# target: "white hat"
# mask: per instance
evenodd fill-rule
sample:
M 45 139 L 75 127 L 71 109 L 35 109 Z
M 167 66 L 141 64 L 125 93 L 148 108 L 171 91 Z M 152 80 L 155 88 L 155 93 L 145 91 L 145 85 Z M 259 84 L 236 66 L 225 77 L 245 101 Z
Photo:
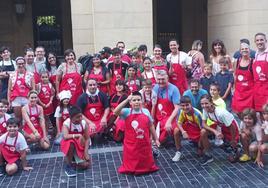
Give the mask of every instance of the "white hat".
M 61 102 L 63 99 L 70 99 L 72 96 L 71 92 L 68 90 L 65 90 L 61 91 L 58 95 Z

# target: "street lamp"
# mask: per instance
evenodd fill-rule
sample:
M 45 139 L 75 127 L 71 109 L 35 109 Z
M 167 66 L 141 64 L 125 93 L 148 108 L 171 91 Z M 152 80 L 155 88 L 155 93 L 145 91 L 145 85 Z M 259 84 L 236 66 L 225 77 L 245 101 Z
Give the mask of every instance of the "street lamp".
M 23 15 L 25 13 L 26 5 L 26 0 L 14 0 L 15 11 L 18 16 Z

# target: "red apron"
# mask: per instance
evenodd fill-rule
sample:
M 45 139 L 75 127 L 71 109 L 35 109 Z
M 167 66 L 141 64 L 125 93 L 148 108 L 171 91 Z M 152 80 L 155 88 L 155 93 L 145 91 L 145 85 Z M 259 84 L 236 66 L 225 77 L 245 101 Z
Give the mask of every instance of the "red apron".
M 219 126 L 222 128 L 222 133 L 224 136 L 224 140 L 226 140 L 230 142 L 231 140 L 232 142 L 232 136 L 230 131 L 228 127 L 224 126 L 226 125 L 224 124 L 218 120 L 217 116 L 216 116 L 215 112 L 213 112 L 216 119 L 212 119 L 209 114 L 210 113 L 206 113 L 208 114 L 208 118 L 212 120 L 215 124 L 211 125 L 211 128 L 216 129 L 218 125 Z M 234 126 L 235 124 L 235 140 L 237 144 L 239 140 L 239 132 L 237 123 L 234 119 L 231 126 L 233 125 Z
M 95 79 L 95 80 L 98 82 L 96 83 L 105 81 L 105 78 L 102 73 L 102 67 L 101 70 L 99 74 L 95 74 L 93 68 L 88 77 L 88 78 Z M 106 95 L 108 92 L 108 90 L 107 85 L 98 85 L 99 90 L 105 93 Z
M 61 116 L 59 120 L 59 123 L 60 131 L 62 131 L 62 128 L 64 121 L 68 119 L 69 117 L 69 112 L 65 113 L 64 114 L 64 109 L 61 114 Z
M 34 78 L 35 84 L 38 84 L 40 81 L 40 76 L 36 68 L 36 66 L 34 63 Z
M 152 81 L 152 85 L 153 87 L 156 83 L 156 81 L 153 71 L 152 72 L 153 77 L 152 78 L 148 78 L 146 71 L 144 71 L 145 77 L 146 79 L 150 79 Z
M 172 76 L 171 74 L 169 77 L 170 83 L 174 84 L 179 89 L 181 97 L 183 95 L 184 91 L 186 91 L 188 88 L 186 73 L 185 69 L 180 65 L 180 61 L 178 59 L 178 63 L 171 63 L 170 61 L 170 65 L 173 70 Z
M 187 132 L 188 136 L 189 139 L 195 142 L 198 142 L 200 139 L 201 128 L 199 127 L 198 123 L 195 122 L 194 113 L 194 109 L 192 109 L 192 121 L 191 121 L 188 119 L 186 114 L 184 112 L 184 118 L 185 122 L 182 124 L 182 128 Z
M 52 91 L 50 85 L 48 84 L 42 84 L 41 82 L 40 87 L 40 91 L 38 95 L 39 99 L 42 103 L 46 105 L 47 104 L 48 104 L 52 95 Z M 53 113 L 54 109 L 52 104 L 46 108 L 43 107 L 44 113 L 44 115 L 49 115 Z
M 160 98 L 159 96 L 160 88 L 159 88 L 157 96 L 156 113 L 156 118 L 157 122 L 160 122 L 160 139 L 159 137 L 160 142 L 164 142 L 168 135 L 168 133 L 165 128 L 166 121 L 167 121 L 169 117 L 172 113 L 174 109 L 174 105 L 173 104 L 168 98 L 168 86 L 166 89 L 166 94 L 165 98 Z M 173 135 L 173 132 L 174 130 L 177 126 L 176 122 L 176 118 L 174 118 L 174 120 L 172 122 L 172 126 L 171 135 Z
M 84 155 L 85 147 L 83 143 L 82 145 L 79 139 L 80 138 L 72 138 L 70 139 L 66 139 L 68 140 L 62 139 L 60 144 L 61 148 L 61 150 L 65 155 L 65 157 L 68 153 L 70 146 L 71 142 L 72 143 L 74 144 L 77 156 L 81 159 L 84 159 Z M 69 134 L 79 134 L 83 135 L 84 134 L 84 130 L 82 125 L 80 123 L 81 128 L 81 132 L 79 132 L 76 130 L 72 130 L 72 124 L 70 120 L 70 123 Z
M 43 131 L 40 125 L 39 120 L 39 114 L 40 116 L 37 105 L 33 106 L 35 107 L 30 107 L 30 105 L 28 105 L 29 111 L 29 116 L 30 120 L 34 126 L 36 130 L 37 130 L 40 135 L 41 138 L 45 137 L 44 136 Z M 33 134 L 33 132 L 31 128 L 29 127 L 27 123 L 25 123 L 23 128 L 24 132 L 25 132 L 30 135 L 31 134 Z M 32 109 L 32 108 L 36 108 L 36 112 L 38 113 L 33 114 Z
M 253 67 L 254 85 L 254 100 L 255 110 L 259 112 L 263 111 L 262 110 L 262 108 L 268 101 L 268 62 L 266 61 L 267 57 L 267 52 L 265 52 L 265 60 L 255 60 L 252 67 Z M 258 55 L 257 54 L 256 59 L 258 59 Z
M 163 59 L 159 60 L 152 60 L 155 62 L 153 68 L 154 69 L 157 71 L 158 70 L 165 70 L 168 74 L 168 70 L 166 65 L 164 64 L 165 60 Z
M 145 94 L 145 92 L 143 92 L 144 103 L 143 106 L 147 109 L 148 109 L 150 113 L 152 109 L 152 105 L 151 96 L 152 95 L 150 92 L 150 100 L 147 100 Z
M 112 78 L 110 84 L 110 90 L 111 94 L 114 93 L 116 93 L 115 84 L 116 84 L 116 80 L 120 80 L 118 79 L 124 80 L 124 76 L 122 72 L 122 63 L 120 63 L 120 68 L 118 69 L 115 68 L 115 64 L 113 61 L 113 69 Z
M 66 62 L 66 74 L 64 75 L 60 84 L 60 89 L 59 87 L 60 93 L 63 90 L 67 90 L 71 91 L 72 96 L 70 100 L 70 104 L 75 106 L 78 98 L 82 93 L 83 92 L 82 87 L 82 78 L 80 74 L 77 71 L 77 66 L 75 63 L 76 71 L 76 72 L 70 73 L 68 73 L 68 65 Z
M 49 73 L 50 77 L 49 78 L 50 82 L 55 89 L 56 87 L 56 75 L 51 75 L 53 74 Z M 54 96 L 53 100 L 52 105 L 53 103 L 53 111 L 55 111 L 60 102 L 59 101 L 56 96 L 55 98 Z
M 5 114 L 3 117 L 4 121 L 0 124 L 0 136 L 7 132 L 6 126 L 7 126 L 6 122 L 7 122 Z
M 141 110 L 141 114 L 133 114 L 131 109 L 130 115 L 126 118 L 125 122 L 126 126 L 124 143 L 123 148 L 123 161 L 121 165 L 118 170 L 119 173 L 133 173 L 136 175 L 152 172 L 159 170 L 159 169 L 155 164 L 153 157 L 150 136 L 150 121 L 148 117 Z
M 117 118 L 115 122 L 114 134 L 113 137 L 114 135 L 114 140 L 118 140 L 119 133 L 120 131 L 123 132 L 125 131 L 125 121 L 122 119 L 121 118 Z M 111 103 L 110 104 L 111 109 L 108 120 L 112 115 L 113 114 L 113 110 L 120 104 L 121 99 L 123 95 L 120 96 L 117 101 L 114 101 L 115 96 L 116 96 L 118 95 L 114 95 L 111 99 Z
M 13 86 L 10 98 L 12 102 L 16 97 L 27 97 L 28 93 L 29 93 L 30 89 L 27 85 L 25 80 L 26 74 L 26 72 L 25 72 L 23 77 L 22 78 L 18 78 L 18 73 L 16 73 L 16 78 L 14 86 Z
M 128 95 L 129 95 L 133 92 L 138 91 L 138 87 L 136 82 L 137 80 L 135 75 L 134 79 L 130 80 L 129 78 L 127 82 L 128 90 Z
M 241 112 L 246 108 L 253 108 L 253 90 L 254 84 L 253 75 L 250 70 L 251 64 L 251 62 L 248 66 L 248 69 L 246 70 L 241 70 L 239 67 L 239 63 L 241 62 L 238 62 L 238 65 L 235 72 L 235 90 L 232 101 L 232 110 L 235 112 Z
M 16 152 L 16 147 L 18 136 L 18 132 L 17 134 L 13 145 L 7 144 L 7 139 L 9 135 L 9 132 L 6 136 L 5 141 L 4 143 L 0 145 L 1 151 L 2 154 L 5 160 L 9 164 L 15 163 L 16 161 L 20 159 L 20 154 L 17 150 Z
M 103 132 L 103 128 L 100 124 L 101 119 L 104 113 L 104 109 L 99 96 L 94 96 L 97 97 L 98 101 L 95 103 L 90 103 L 89 98 L 88 96 L 88 99 L 87 104 L 85 110 L 84 109 L 84 114 L 87 118 L 88 119 L 94 123 L 96 127 L 95 132 L 96 133 L 98 133 Z M 91 135 L 95 133 L 90 132 L 90 136 Z

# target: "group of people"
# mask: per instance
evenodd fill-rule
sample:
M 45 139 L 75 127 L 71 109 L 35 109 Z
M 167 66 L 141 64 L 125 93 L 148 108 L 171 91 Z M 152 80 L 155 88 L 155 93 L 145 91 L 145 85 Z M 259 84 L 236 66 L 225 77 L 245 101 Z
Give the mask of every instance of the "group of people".
M 230 162 L 240 161 L 244 162 L 254 159 L 258 166 L 263 167 L 263 154 L 268 152 L 267 138 L 268 130 L 268 60 L 267 56 L 268 52 L 266 36 L 262 33 L 257 33 L 254 38 L 257 48 L 256 55 L 252 55 L 248 40 L 243 38 L 240 42 L 240 49 L 232 58 L 227 55 L 224 43 L 220 40 L 213 41 L 210 60 L 206 62 L 202 51 L 202 41 L 198 40 L 194 41 L 192 48 L 188 53 L 179 50 L 179 45 L 176 39 L 171 39 L 169 43 L 170 53 L 164 59 L 160 45 L 154 45 L 152 57 L 147 56 L 147 45 L 140 45 L 137 52 L 126 54 L 124 41 L 118 42 L 115 48 L 104 47 L 102 51 L 93 55 L 87 66 L 76 61 L 75 51 L 69 49 L 64 52 L 64 62 L 58 63 L 56 55 L 52 52 L 47 52 L 45 57 L 45 49 L 39 45 L 35 50 L 26 48 L 24 56 L 17 57 L 15 61 L 11 60 L 11 53 L 9 48 L 5 47 L 1 48 L 1 70 L 0 74 L 1 86 L 0 117 L 0 176 L 4 170 L 10 175 L 16 172 L 20 160 L 24 170 L 31 170 L 26 161 L 26 153 L 30 150 L 27 144 L 38 143 L 42 149 L 47 150 L 51 144 L 51 137 L 55 137 L 54 144 L 60 144 L 61 150 L 66 155 L 66 166 L 65 171 L 68 176 L 76 176 L 75 168 L 85 169 L 90 166 L 90 158 L 88 151 L 91 144 L 97 141 L 98 136 L 103 139 L 112 138 L 118 142 L 123 142 L 123 161 L 118 170 L 121 173 L 141 174 L 155 171 L 159 169 L 153 161 L 158 152 L 157 147 L 161 146 L 165 147 L 171 139 L 175 142 L 176 152 L 171 161 L 179 161 L 183 155 L 181 142 L 182 138 L 190 140 L 201 158 L 200 165 L 206 165 L 214 160 L 210 148 L 213 139 L 215 145 L 224 149 L 229 153 L 228 158 Z M 243 153 L 240 157 L 239 150 L 239 140 L 242 145 Z M 48 130 L 54 127 L 53 135 L 48 135 Z M 236 120 L 235 115 L 242 121 L 239 125 Z

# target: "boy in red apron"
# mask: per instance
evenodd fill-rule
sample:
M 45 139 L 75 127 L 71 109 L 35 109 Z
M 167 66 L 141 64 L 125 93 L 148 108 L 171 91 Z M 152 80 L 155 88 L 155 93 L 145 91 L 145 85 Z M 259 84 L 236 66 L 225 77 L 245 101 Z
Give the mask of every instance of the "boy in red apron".
M 6 104 L 8 104 L 8 103 L 6 99 L 2 99 L 0 102 L 0 136 L 7 132 L 7 120 L 10 119 L 11 116 L 10 115 L 6 113 L 7 108 Z
M 175 155 L 172 159 L 172 161 L 176 162 L 180 160 L 182 154 L 180 150 L 181 150 L 181 135 L 186 139 L 190 140 L 194 142 L 198 148 L 198 154 L 201 154 L 202 151 L 200 150 L 201 144 L 201 139 L 200 134 L 201 136 L 202 120 L 202 115 L 200 111 L 192 107 L 191 100 L 188 96 L 183 96 L 180 100 L 181 112 L 180 110 L 178 121 L 178 127 L 175 128 L 174 133 L 174 137 L 176 148 L 177 151 Z
M 144 89 L 140 90 L 141 96 L 142 94 L 142 99 L 143 107 L 148 109 L 149 112 L 153 111 L 152 110 L 153 103 L 155 106 L 157 98 L 157 94 L 152 90 L 153 86 L 153 84 L 151 80 L 152 79 L 147 79 L 142 81 L 143 88 Z
M 18 120 L 14 118 L 10 118 L 7 122 L 7 132 L 1 136 L 0 137 L 0 175 L 1 177 L 4 173 L 4 165 L 6 165 L 5 170 L 8 175 L 12 175 L 17 172 L 19 162 L 21 162 L 23 169 L 23 170 L 28 171 L 34 169 L 31 167 L 27 166 L 26 155 L 26 150 L 28 146 L 24 137 L 20 132 L 18 132 L 19 128 L 19 124 Z
M 148 173 L 156 171 L 159 169 L 156 165 L 153 158 L 150 135 L 151 134 L 158 147 L 160 144 L 155 132 L 155 129 L 153 125 L 153 121 L 148 110 L 142 107 L 141 94 L 138 92 L 133 92 L 128 98 L 118 105 L 114 111 L 116 115 L 120 115 L 121 118 L 125 119 L 125 124 L 126 126 L 125 131 L 125 135 L 123 149 L 123 160 L 121 165 L 118 170 L 119 173 L 130 173 L 136 175 Z M 122 108 L 129 103 L 130 101 L 131 108 Z
M 60 144 L 61 144 L 61 150 L 64 154 L 66 159 L 66 165 L 65 172 L 67 176 L 72 177 L 76 176 L 76 172 L 72 166 L 71 167 L 72 163 L 76 168 L 77 167 L 81 169 L 85 169 L 89 168 L 90 164 L 90 157 L 88 153 L 90 136 L 89 138 L 89 128 L 85 121 L 83 118 L 82 114 L 81 109 L 75 106 L 73 106 L 70 110 L 70 118 L 69 118 L 64 122 L 62 130 L 63 132 L 63 139 Z M 74 158 L 74 162 L 73 164 L 73 160 Z

